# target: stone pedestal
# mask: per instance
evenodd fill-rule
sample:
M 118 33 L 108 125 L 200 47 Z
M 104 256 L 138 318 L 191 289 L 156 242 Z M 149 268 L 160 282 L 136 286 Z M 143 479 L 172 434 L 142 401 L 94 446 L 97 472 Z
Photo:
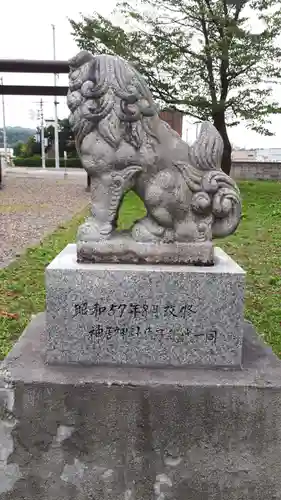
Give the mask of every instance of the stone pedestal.
M 160 242 L 156 243 L 135 241 L 131 236 L 129 232 L 126 231 L 115 234 L 114 237 L 108 240 L 92 241 L 88 242 L 82 241 L 78 241 L 77 248 L 77 261 L 84 263 L 105 263 L 134 264 L 149 265 L 153 264 L 170 265 L 193 265 L 210 266 L 214 264 L 214 249 L 211 241 L 198 243 L 178 242 L 168 243 Z
M 257 338 L 249 324 L 244 324 L 243 370 L 205 369 L 159 369 L 116 367 L 49 366 L 43 363 L 41 355 L 45 340 L 44 327 L 46 318 L 42 314 L 33 321 L 2 365 L 0 438 L 0 500 L 216 500 L 281 500 L 281 363 Z
M 215 264 L 209 267 L 189 266 L 106 264 L 93 264 L 77 263 L 75 245 L 68 245 L 46 269 L 46 304 L 47 340 L 45 356 L 47 363 L 54 364 L 74 363 L 143 366 L 182 366 L 191 365 L 211 367 L 217 366 L 240 367 L 243 330 L 244 271 L 219 248 L 215 248 Z

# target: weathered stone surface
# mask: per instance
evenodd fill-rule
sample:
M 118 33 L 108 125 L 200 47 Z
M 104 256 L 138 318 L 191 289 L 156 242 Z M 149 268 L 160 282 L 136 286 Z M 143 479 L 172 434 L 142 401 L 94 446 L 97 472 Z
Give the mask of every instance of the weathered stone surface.
M 273 353 L 258 341 L 250 325 L 245 324 L 245 338 L 243 351 L 244 371 L 192 369 L 152 369 L 117 367 L 50 367 L 42 362 L 41 353 L 44 335 L 40 343 L 42 318 L 38 317 L 32 323 L 2 365 L 4 377 L 0 399 L 2 403 L 0 434 L 1 451 L 0 460 L 0 500 L 230 500 L 280 500 L 281 492 L 281 365 Z
M 165 264 L 211 265 L 214 263 L 214 250 L 211 242 L 197 243 L 174 242 L 174 243 L 137 242 L 128 235 L 118 235 L 108 240 L 93 241 L 84 243 L 78 240 L 77 247 L 77 258 L 78 262 L 106 263 Z
M 96 261 L 95 250 L 100 257 L 100 248 L 94 242 L 113 238 L 119 209 L 124 194 L 132 188 L 144 202 L 148 215 L 133 226 L 130 234 L 131 240 L 145 243 L 174 242 L 198 243 L 211 242 L 212 238 L 226 236 L 234 232 L 239 223 L 241 215 L 241 203 L 239 190 L 235 182 L 220 169 L 224 143 L 218 131 L 210 122 L 203 122 L 198 139 L 191 147 L 159 117 L 158 110 L 144 79 L 128 62 L 116 56 L 106 55 L 94 56 L 84 50 L 70 60 L 68 104 L 71 111 L 70 121 L 76 140 L 77 149 L 83 165 L 91 179 L 92 206 L 90 219 L 80 226 L 77 236 L 79 260 L 92 258 Z M 159 254 L 158 246 L 150 245 L 149 253 L 154 251 L 157 262 L 163 254 Z M 135 252 L 128 253 L 125 248 L 126 260 L 131 257 L 135 263 Z M 197 261 L 202 258 L 199 251 Z
M 76 245 L 68 245 L 46 269 L 46 299 L 47 321 L 46 357 L 47 363 L 61 363 L 118 364 L 162 366 L 166 365 L 183 366 L 187 364 L 210 366 L 241 366 L 241 361 L 244 285 L 245 272 L 220 249 L 215 248 L 215 265 L 210 267 L 194 266 L 165 266 L 117 264 L 80 264 L 76 262 Z

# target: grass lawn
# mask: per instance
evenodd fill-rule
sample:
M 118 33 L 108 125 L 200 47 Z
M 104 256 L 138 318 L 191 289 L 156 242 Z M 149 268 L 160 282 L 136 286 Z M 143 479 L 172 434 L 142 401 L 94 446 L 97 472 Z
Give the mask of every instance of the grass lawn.
M 234 235 L 226 239 L 216 242 L 234 258 L 247 272 L 246 310 L 245 314 L 247 318 L 251 320 L 267 342 L 272 345 L 275 352 L 281 356 L 281 183 L 262 181 L 258 182 L 240 182 L 243 201 L 243 218 L 238 230 Z M 75 216 L 71 222 L 64 226 L 60 226 L 53 234 L 45 238 L 39 246 L 30 249 L 21 257 L 7 268 L 0 270 L 0 359 L 5 356 L 21 333 L 30 319 L 31 315 L 45 309 L 44 268 L 64 247 L 69 242 L 74 242 L 77 228 L 86 215 L 86 211 Z M 123 229 L 130 227 L 133 221 L 143 215 L 144 209 L 140 200 L 130 192 L 121 208 L 119 226 Z

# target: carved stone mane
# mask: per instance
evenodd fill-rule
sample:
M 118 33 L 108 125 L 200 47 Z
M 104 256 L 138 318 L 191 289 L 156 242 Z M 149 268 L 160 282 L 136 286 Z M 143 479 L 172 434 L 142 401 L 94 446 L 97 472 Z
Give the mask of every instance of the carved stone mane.
M 123 139 L 139 148 L 143 139 L 142 128 L 149 134 L 154 136 L 148 119 L 159 114 L 151 94 L 144 80 L 136 70 L 120 57 L 108 55 L 93 56 L 87 52 L 81 52 L 70 61 L 70 83 L 67 101 L 72 114 L 70 119 L 76 138 L 78 149 L 87 134 L 97 128 L 100 134 L 112 147 L 117 148 Z

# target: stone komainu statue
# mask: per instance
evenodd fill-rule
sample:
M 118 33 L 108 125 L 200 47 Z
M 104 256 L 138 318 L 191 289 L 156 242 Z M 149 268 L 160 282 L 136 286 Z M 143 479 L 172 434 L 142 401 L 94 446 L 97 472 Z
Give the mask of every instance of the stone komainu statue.
M 128 62 L 116 56 L 105 55 L 95 56 L 83 50 L 69 62 L 70 67 L 68 105 L 71 112 L 70 123 L 75 135 L 77 149 L 84 168 L 91 177 L 92 189 L 92 215 L 78 230 L 78 245 L 89 248 L 94 242 L 114 239 L 119 206 L 127 190 L 134 190 L 144 202 L 148 214 L 131 228 L 130 239 L 135 242 L 161 244 L 210 242 L 211 238 L 226 236 L 234 232 L 240 220 L 241 208 L 239 191 L 234 181 L 220 169 L 223 147 L 221 136 L 209 121 L 202 124 L 199 138 L 191 147 L 159 117 L 157 107 L 144 79 Z

